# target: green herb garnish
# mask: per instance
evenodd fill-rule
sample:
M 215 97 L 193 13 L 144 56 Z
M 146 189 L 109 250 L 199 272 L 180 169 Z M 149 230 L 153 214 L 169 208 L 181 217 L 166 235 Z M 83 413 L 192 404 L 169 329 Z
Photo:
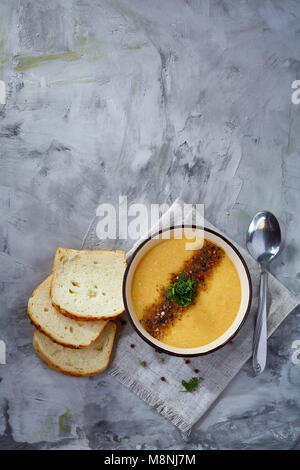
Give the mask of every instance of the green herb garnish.
M 168 300 L 174 301 L 181 305 L 185 307 L 189 306 L 192 302 L 196 293 L 197 284 L 195 280 L 187 277 L 184 273 L 182 273 L 176 283 L 169 286 L 167 289 L 169 291 L 166 296 Z
M 198 388 L 199 382 L 199 378 L 197 377 L 192 377 L 189 382 L 187 382 L 184 380 L 181 382 L 185 389 L 183 392 L 192 392 Z

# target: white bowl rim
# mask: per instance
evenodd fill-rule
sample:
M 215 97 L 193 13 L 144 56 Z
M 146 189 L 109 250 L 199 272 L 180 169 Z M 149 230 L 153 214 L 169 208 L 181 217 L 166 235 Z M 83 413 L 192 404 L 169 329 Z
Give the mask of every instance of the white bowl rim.
M 249 270 L 245 261 L 237 248 L 225 236 L 214 230 L 206 227 L 202 227 L 194 225 L 176 225 L 162 229 L 151 235 L 140 243 L 132 255 L 124 273 L 123 284 L 122 288 L 124 307 L 126 312 L 128 313 L 129 319 L 133 327 L 142 339 L 158 351 L 163 352 L 170 355 L 182 357 L 192 357 L 204 355 L 211 353 L 219 349 L 231 341 L 239 331 L 245 322 L 250 311 L 252 299 L 252 284 Z M 240 264 L 240 268 L 243 270 L 245 281 L 246 295 L 247 299 L 242 309 L 242 302 L 238 313 L 242 310 L 240 315 L 237 314 L 235 319 L 231 326 L 216 340 L 203 346 L 194 348 L 185 348 L 173 347 L 165 344 L 151 336 L 142 326 L 139 320 L 133 316 L 127 301 L 127 283 L 130 270 L 136 257 L 142 248 L 146 246 L 152 239 L 156 239 L 160 240 L 159 236 L 164 232 L 169 231 L 171 232 L 177 229 L 186 229 L 184 228 L 204 231 L 213 236 L 220 239 L 222 247 L 227 246 L 228 251 L 225 249 L 226 253 L 229 251 L 235 255 Z M 230 334 L 225 335 L 231 328 L 238 316 L 240 320 L 237 325 Z M 230 259 L 236 264 L 229 254 Z M 239 273 L 242 288 L 243 288 L 241 278 Z M 222 340 L 223 336 L 226 339 Z M 213 345 L 217 342 L 217 345 Z

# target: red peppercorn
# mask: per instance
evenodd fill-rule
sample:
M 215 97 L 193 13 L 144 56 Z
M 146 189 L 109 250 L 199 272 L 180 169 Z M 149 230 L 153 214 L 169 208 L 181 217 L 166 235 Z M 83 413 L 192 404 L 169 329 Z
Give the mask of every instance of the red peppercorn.
M 185 362 L 186 364 L 190 364 L 190 360 L 188 359 L 186 359 Z
M 203 280 L 204 278 L 204 276 L 199 274 L 198 277 L 199 280 Z
M 133 348 L 136 346 L 133 344 L 131 344 L 130 347 Z

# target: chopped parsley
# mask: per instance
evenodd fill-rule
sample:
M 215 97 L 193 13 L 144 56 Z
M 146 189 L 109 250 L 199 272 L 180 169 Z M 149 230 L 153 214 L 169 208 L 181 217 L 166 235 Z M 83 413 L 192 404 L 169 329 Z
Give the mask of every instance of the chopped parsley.
M 171 284 L 167 289 L 168 292 L 166 296 L 168 300 L 174 301 L 180 305 L 187 307 L 192 303 L 196 293 L 197 285 L 196 281 L 194 279 L 187 277 L 183 272 L 175 284 Z
M 183 392 L 192 392 L 198 388 L 199 384 L 199 378 L 197 377 L 192 377 L 189 382 L 187 382 L 184 380 L 181 382 L 185 389 Z

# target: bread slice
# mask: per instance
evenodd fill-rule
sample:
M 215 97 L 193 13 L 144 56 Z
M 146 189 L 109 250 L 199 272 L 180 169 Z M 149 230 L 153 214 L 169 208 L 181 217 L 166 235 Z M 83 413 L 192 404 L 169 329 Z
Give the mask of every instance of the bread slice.
M 28 305 L 28 314 L 35 327 L 48 336 L 54 341 L 60 344 L 73 348 L 83 348 L 88 346 L 94 342 L 98 337 L 107 323 L 107 320 L 99 320 L 94 322 L 78 321 L 66 317 L 57 311 L 52 304 L 50 296 L 50 286 L 52 276 L 49 276 L 36 288 L 29 300 Z
M 111 319 L 121 314 L 124 310 L 122 295 L 122 284 L 126 263 L 125 253 L 121 251 L 96 251 L 84 250 L 80 251 L 62 248 L 58 248 L 54 262 L 53 273 L 50 290 L 50 295 L 54 306 L 63 314 L 72 318 L 86 320 Z
M 94 375 L 98 374 L 104 371 L 108 365 L 115 335 L 117 325 L 113 322 L 108 322 L 98 339 L 91 345 L 84 349 L 71 349 L 58 344 L 54 342 L 40 331 L 36 330 L 33 339 L 33 344 L 37 353 L 44 362 L 51 368 L 64 374 L 78 377 Z

